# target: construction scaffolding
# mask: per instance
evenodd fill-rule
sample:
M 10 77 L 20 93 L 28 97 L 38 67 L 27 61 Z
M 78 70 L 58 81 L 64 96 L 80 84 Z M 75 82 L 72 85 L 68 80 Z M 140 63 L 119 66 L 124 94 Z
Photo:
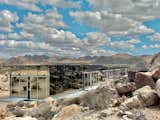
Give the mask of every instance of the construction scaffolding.
M 58 65 L 46 65 L 17 66 L 13 66 L 11 71 L 10 74 L 10 96 L 13 97 L 22 97 L 30 99 L 37 98 L 35 99 L 43 98 L 63 92 L 70 89 L 84 89 L 87 87 L 93 86 L 102 81 L 104 81 L 108 79 L 112 79 L 121 77 L 123 75 L 127 75 L 127 69 L 126 67 L 122 67 L 112 68 L 112 69 L 102 65 L 78 65 L 64 64 L 60 64 Z

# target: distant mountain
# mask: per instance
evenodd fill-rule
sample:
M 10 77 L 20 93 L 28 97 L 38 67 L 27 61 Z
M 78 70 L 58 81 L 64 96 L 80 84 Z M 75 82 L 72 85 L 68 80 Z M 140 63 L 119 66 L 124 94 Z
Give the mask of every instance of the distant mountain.
M 121 64 L 131 66 L 131 68 L 140 70 L 144 70 L 148 67 L 152 65 L 155 65 L 160 64 L 160 53 L 159 53 L 155 55 L 150 55 L 134 56 L 127 54 L 117 54 L 110 56 L 86 56 L 78 58 L 70 57 L 64 57 L 54 56 L 50 57 L 45 55 L 27 55 L 23 56 L 13 57 L 7 60 L 1 60 L 0 58 L 0 64 L 11 65 L 24 65 L 41 64 L 53 64 L 62 63 L 69 64 L 67 63 L 78 64 L 106 64 L 119 65 Z

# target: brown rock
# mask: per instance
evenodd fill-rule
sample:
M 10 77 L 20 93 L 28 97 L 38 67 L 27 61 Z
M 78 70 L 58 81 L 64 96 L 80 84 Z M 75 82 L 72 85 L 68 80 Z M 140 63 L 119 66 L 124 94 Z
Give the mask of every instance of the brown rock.
M 81 112 L 82 109 L 83 108 L 75 104 L 72 105 L 68 106 L 67 106 L 62 109 L 52 120 L 70 120 L 72 117 L 80 112 Z
M 134 82 L 130 82 L 125 84 L 119 83 L 116 85 L 116 88 L 119 94 L 124 94 L 132 92 L 132 91 L 136 90 L 136 84 Z
M 137 72 L 133 71 L 128 71 L 128 77 L 130 81 L 134 81 L 135 80 L 135 76 Z
M 154 80 L 153 80 L 151 75 L 149 74 L 151 73 L 147 73 L 139 72 L 140 73 L 136 73 L 135 79 L 136 87 L 139 88 L 143 87 L 144 86 L 148 85 L 152 88 L 155 88 L 155 85 Z
M 4 110 L 0 110 L 0 120 L 3 120 L 6 116 L 6 112 Z
M 155 70 L 152 75 L 152 78 L 156 80 L 160 79 L 160 70 Z

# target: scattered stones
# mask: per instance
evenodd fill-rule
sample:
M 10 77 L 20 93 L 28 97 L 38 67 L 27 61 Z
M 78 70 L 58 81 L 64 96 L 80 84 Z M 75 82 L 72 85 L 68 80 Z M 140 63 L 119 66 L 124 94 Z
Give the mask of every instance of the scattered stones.
M 126 111 L 123 113 L 122 120 L 146 120 L 145 116 L 144 116 L 143 112 L 139 111 L 141 110 L 135 109 L 133 109 L 129 111 Z
M 134 80 L 136 84 L 136 87 L 139 88 L 143 87 L 144 86 L 148 85 L 152 88 L 155 88 L 155 85 L 154 80 L 153 80 L 151 75 L 141 72 L 137 73 L 136 72 L 135 80 Z

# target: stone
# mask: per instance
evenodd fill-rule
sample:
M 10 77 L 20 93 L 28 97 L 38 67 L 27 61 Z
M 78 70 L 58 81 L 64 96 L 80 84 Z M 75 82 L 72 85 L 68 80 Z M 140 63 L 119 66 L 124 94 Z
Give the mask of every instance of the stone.
M 0 120 L 4 119 L 6 116 L 6 112 L 4 110 L 0 110 Z
M 129 82 L 125 84 L 120 83 L 116 84 L 116 88 L 119 94 L 126 94 L 131 92 L 135 90 L 136 90 L 136 84 L 133 82 Z
M 17 108 L 16 106 L 15 110 L 11 111 L 11 113 L 15 115 L 17 117 L 23 117 L 25 115 L 25 111 L 20 108 Z
M 55 118 L 54 116 L 52 120 L 69 120 L 75 115 L 81 112 L 82 108 L 82 107 L 75 104 L 71 105 L 70 105 L 63 108 L 62 109 L 56 116 L 55 114 Z
M 52 97 L 48 97 L 44 99 L 45 102 L 50 103 L 51 107 L 54 103 L 55 101 Z
M 116 108 L 112 107 L 107 109 L 106 109 L 100 112 L 99 118 L 100 117 L 101 118 L 110 116 L 115 114 L 119 112 L 119 109 L 115 107 Z
M 51 107 L 49 103 L 44 103 L 40 104 L 37 108 L 39 111 L 41 115 L 46 114 L 46 113 L 51 111 Z
M 134 81 L 135 80 L 135 76 L 137 72 L 133 71 L 128 71 L 128 75 L 129 81 Z
M 160 97 L 160 79 L 158 79 L 156 83 L 156 90 L 159 97 Z
M 89 107 L 91 109 L 103 109 L 109 107 L 113 105 L 113 101 L 119 97 L 116 89 L 111 87 L 112 86 L 106 85 L 102 85 L 97 88 L 98 89 L 92 90 L 88 92 L 82 96 L 81 97 L 81 105 L 85 107 Z
M 149 106 L 156 104 L 158 100 L 158 96 L 155 90 L 151 89 L 151 87 L 149 86 L 145 86 L 137 90 L 133 93 L 134 96 L 138 96 L 139 100 L 140 100 L 144 107 Z
M 131 109 L 130 111 L 126 111 L 123 113 L 122 120 L 146 120 L 145 116 L 144 116 L 143 112 L 139 111 L 141 110 L 135 109 Z
M 135 80 L 134 80 L 136 84 L 136 87 L 139 88 L 143 87 L 144 86 L 148 85 L 152 88 L 155 88 L 155 83 L 153 79 L 152 80 L 152 76 L 146 73 L 142 72 L 138 72 L 137 74 L 136 72 Z
M 31 114 L 31 116 L 37 118 L 47 116 L 49 115 L 47 114 L 51 112 L 51 107 L 49 103 L 44 103 L 46 102 L 42 103 L 36 108 L 32 109 Z
M 159 70 L 155 70 L 152 75 L 152 77 L 155 81 L 156 80 L 160 79 L 160 70 L 158 69 Z
M 139 96 L 134 96 L 130 98 L 129 98 L 122 103 L 121 106 L 120 106 L 122 110 L 128 110 L 129 109 L 142 107 L 142 103 L 138 97 Z

